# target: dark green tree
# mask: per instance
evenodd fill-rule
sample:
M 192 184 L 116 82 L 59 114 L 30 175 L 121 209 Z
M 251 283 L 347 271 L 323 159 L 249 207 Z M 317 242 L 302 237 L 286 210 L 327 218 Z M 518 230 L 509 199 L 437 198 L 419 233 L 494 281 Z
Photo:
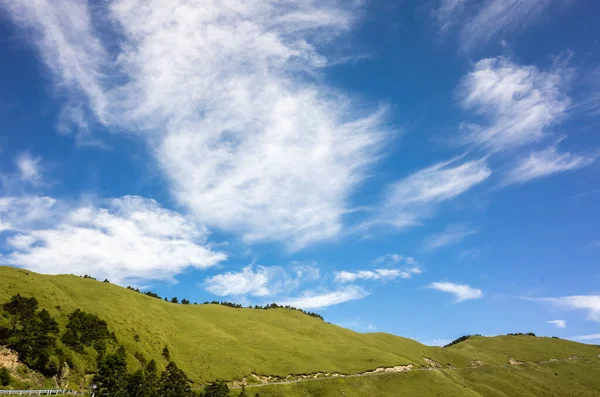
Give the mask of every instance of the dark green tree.
M 58 324 L 45 309 L 38 310 L 38 301 L 34 298 L 25 298 L 17 294 L 8 302 L 1 306 L 9 318 L 12 327 L 8 330 L 4 329 L 3 334 L 4 343 L 17 352 L 21 361 L 31 368 L 49 376 L 57 375 L 62 365 L 56 354 L 56 336 L 59 331 Z
M 190 303 L 190 301 L 184 298 L 181 303 L 185 305 L 189 305 Z
M 139 370 L 128 376 L 126 390 L 127 396 L 136 397 L 159 397 L 158 390 L 158 383 L 156 362 L 152 359 L 145 368 Z
M 242 385 L 241 390 L 239 396 L 240 397 L 248 397 L 248 394 L 247 394 L 245 385 Z
M 165 345 L 164 350 L 163 348 L 162 354 L 165 359 L 169 361 L 171 360 L 170 352 L 167 345 Z
M 177 297 L 173 297 L 171 300 L 171 303 L 173 303 L 177 304 L 179 302 Z
M 171 360 L 161 375 L 159 382 L 159 386 L 158 390 L 161 397 L 193 397 L 193 393 L 190 386 L 190 380 L 182 370 L 178 368 L 176 364 Z
M 0 367 L 0 385 L 4 386 L 8 386 L 10 384 L 11 380 L 11 376 L 6 367 L 2 367 L 1 369 Z
M 224 381 L 216 381 L 207 385 L 204 390 L 204 397 L 229 397 L 229 388 Z
M 93 346 L 97 341 L 109 339 L 111 336 L 106 321 L 100 319 L 98 316 L 84 312 L 79 309 L 77 309 L 68 316 L 69 320 L 66 327 L 67 329 L 61 339 L 67 346 L 78 352 L 83 353 L 84 346 Z
M 126 358 L 126 352 L 123 346 L 120 346 L 115 353 L 105 355 L 99 360 L 97 372 L 92 381 L 97 384 L 97 395 L 106 395 L 112 397 L 128 397 L 127 391 L 128 381 Z
M 11 316 L 11 325 L 14 331 L 18 323 L 25 323 L 33 318 L 38 308 L 38 303 L 37 299 L 33 297 L 29 298 L 22 297 L 18 294 L 13 296 L 9 302 L 3 304 L 3 310 Z

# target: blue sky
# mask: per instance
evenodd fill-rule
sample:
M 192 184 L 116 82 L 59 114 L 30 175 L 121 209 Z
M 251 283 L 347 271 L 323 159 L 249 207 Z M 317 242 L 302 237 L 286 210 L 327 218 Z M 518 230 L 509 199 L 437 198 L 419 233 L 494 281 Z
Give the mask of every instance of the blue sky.
M 561 0 L 301 1 L 67 0 L 61 2 L 0 0 L 0 263 L 50 274 L 85 274 L 193 301 L 226 300 L 247 304 L 284 303 L 323 313 L 327 320 L 362 332 L 383 331 L 438 345 L 467 333 L 533 332 L 595 343 L 600 339 L 599 199 L 600 107 L 600 31 L 596 21 L 600 6 L 591 0 Z

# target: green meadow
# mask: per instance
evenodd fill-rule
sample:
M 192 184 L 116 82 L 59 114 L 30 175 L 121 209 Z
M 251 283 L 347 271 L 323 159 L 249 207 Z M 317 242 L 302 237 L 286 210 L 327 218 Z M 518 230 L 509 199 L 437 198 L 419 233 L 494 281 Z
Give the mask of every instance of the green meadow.
M 247 388 L 253 397 L 257 391 L 262 396 L 396 396 L 403 395 L 438 396 L 599 395 L 600 374 L 600 346 L 588 345 L 557 339 L 527 336 L 472 337 L 447 348 L 425 346 L 413 340 L 385 333 L 358 333 L 329 323 L 295 310 L 234 308 L 215 304 L 184 305 L 167 302 L 116 285 L 71 275 L 48 276 L 10 267 L 0 267 L 0 303 L 6 302 L 15 294 L 37 297 L 41 307 L 48 310 L 64 330 L 68 314 L 77 308 L 100 317 L 116 335 L 119 343 L 126 347 L 128 365 L 132 371 L 140 367 L 139 357 L 156 360 L 160 370 L 168 363 L 161 353 L 167 345 L 172 358 L 197 386 L 218 379 L 230 381 L 243 379 L 251 374 L 282 377 L 318 373 L 358 374 L 378 368 L 412 364 L 414 369 L 410 372 L 330 379 Z M 94 369 L 97 353 L 89 346 L 83 354 L 73 353 L 72 386 L 82 386 Z M 419 370 L 431 366 L 432 361 L 441 370 Z M 522 365 L 509 365 L 510 359 L 527 363 Z

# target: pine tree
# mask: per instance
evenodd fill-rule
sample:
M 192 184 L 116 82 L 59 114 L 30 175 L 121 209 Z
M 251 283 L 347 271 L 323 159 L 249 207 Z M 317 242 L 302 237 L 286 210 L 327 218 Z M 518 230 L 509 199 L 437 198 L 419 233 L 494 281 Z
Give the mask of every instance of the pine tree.
M 161 397 L 192 397 L 193 395 L 190 385 L 190 381 L 183 371 L 179 369 L 175 363 L 171 361 L 167 366 L 160 377 L 158 390 Z
M 204 397 L 229 397 L 229 389 L 226 383 L 222 381 L 215 381 L 206 386 L 204 390 Z
M 126 388 L 128 384 L 127 374 L 126 355 L 125 348 L 121 345 L 115 353 L 105 355 L 98 364 L 98 370 L 92 381 L 97 384 L 98 395 L 106 395 L 112 397 L 127 397 L 128 395 Z
M 170 352 L 167 345 L 165 345 L 164 350 L 163 348 L 162 354 L 165 359 L 169 361 L 171 360 Z

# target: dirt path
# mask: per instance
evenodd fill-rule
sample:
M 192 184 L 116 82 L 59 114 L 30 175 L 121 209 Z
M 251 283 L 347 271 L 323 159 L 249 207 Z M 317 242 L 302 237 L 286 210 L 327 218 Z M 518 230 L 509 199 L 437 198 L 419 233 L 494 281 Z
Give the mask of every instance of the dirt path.
M 422 367 L 413 369 L 413 364 L 393 367 L 381 367 L 376 370 L 353 374 L 348 375 L 335 373 L 334 374 L 320 373 L 309 375 L 303 375 L 305 378 L 269 382 L 254 384 L 245 384 L 246 388 L 260 387 L 274 385 L 283 385 L 303 382 L 323 380 L 328 379 L 361 377 L 368 376 L 377 376 L 385 374 L 412 371 L 430 371 L 453 370 L 471 370 L 483 368 L 505 367 L 514 365 L 537 364 L 544 364 L 560 362 L 565 362 L 580 359 L 596 357 L 595 356 L 585 357 L 577 357 L 573 356 L 565 359 L 551 359 L 542 361 L 526 362 L 522 362 L 510 359 L 508 363 L 504 364 L 480 364 L 462 368 L 433 366 L 429 367 Z M 241 388 L 240 382 L 232 382 L 229 387 L 232 389 L 237 389 Z

